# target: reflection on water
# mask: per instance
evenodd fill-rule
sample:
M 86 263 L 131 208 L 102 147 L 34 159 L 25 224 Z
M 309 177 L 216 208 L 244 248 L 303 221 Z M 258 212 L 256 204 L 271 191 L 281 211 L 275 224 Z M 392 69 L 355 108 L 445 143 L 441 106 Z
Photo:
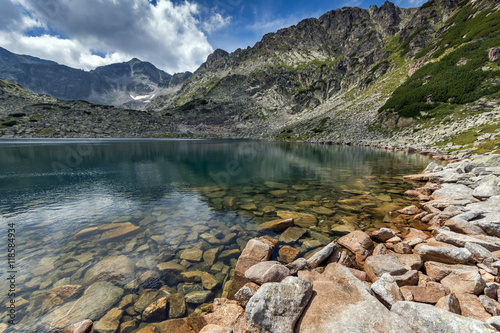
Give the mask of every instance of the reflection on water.
M 429 161 L 422 156 L 358 147 L 243 141 L 175 140 L 2 140 L 0 144 L 0 207 L 3 235 L 7 236 L 9 224 L 15 225 L 16 324 L 10 330 L 44 332 L 50 327 L 60 328 L 77 321 L 89 318 L 103 325 L 124 325 L 138 328 L 147 321 L 157 321 L 202 313 L 205 303 L 220 295 L 231 279 L 238 254 L 250 238 L 266 233 L 281 240 L 279 245 L 290 244 L 305 255 L 334 238 L 358 228 L 367 229 L 384 226 L 400 227 L 389 212 L 408 204 L 401 194 L 410 186 L 402 182 L 402 175 L 421 171 Z M 260 223 L 291 215 L 307 217 L 281 236 L 259 230 Z M 168 297 L 168 311 L 159 317 L 150 317 L 144 311 L 150 304 L 163 297 Z M 12 298 L 3 292 L 0 300 L 5 304 Z M 1 322 L 8 323 L 6 311 Z M 4 281 L 7 269 L 0 278 Z

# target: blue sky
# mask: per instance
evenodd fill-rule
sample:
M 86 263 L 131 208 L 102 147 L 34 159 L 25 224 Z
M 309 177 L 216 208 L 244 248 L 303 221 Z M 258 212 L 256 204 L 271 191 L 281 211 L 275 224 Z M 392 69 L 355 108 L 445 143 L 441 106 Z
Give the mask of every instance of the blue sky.
M 230 52 L 236 49 L 254 45 L 267 33 L 296 24 L 305 18 L 318 17 L 331 10 L 343 7 L 356 7 L 367 8 L 371 5 L 383 5 L 383 0 L 344 0 L 340 1 L 314 0 L 306 1 L 292 0 L 254 1 L 238 0 L 193 0 L 189 2 L 175 0 L 3 0 L 0 3 L 0 46 L 16 53 L 27 54 L 55 61 L 73 67 L 88 70 L 111 63 L 127 61 L 134 57 L 150 62 L 170 73 L 195 70 L 214 49 L 221 48 Z M 414 7 L 422 4 L 426 0 L 396 0 L 395 4 L 402 7 Z

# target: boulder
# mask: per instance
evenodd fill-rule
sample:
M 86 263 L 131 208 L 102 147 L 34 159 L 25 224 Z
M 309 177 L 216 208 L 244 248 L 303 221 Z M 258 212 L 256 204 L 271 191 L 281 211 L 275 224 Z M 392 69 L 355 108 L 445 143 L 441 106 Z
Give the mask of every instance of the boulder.
M 240 302 L 243 307 L 246 307 L 247 304 L 250 299 L 257 291 L 260 287 L 260 286 L 254 283 L 251 282 L 246 284 L 235 293 L 234 298 L 239 302 Z
M 426 285 L 412 286 L 404 286 L 400 288 L 402 294 L 405 300 L 411 300 L 416 302 L 425 303 L 436 304 L 440 298 L 444 297 L 447 293 L 444 287 L 437 283 L 427 283 Z
M 459 302 L 457 298 L 454 294 L 449 294 L 439 299 L 435 306 L 451 312 L 457 314 L 461 315 L 460 303 Z
M 202 285 L 205 289 L 210 290 L 214 289 L 219 283 L 219 281 L 211 274 L 207 272 L 202 272 L 201 277 L 201 281 Z
M 245 319 L 245 310 L 241 307 L 237 301 L 225 299 L 226 298 L 216 298 L 213 303 L 211 307 L 211 313 L 204 316 L 205 320 L 209 324 L 217 325 L 223 327 L 228 327 L 232 329 L 234 333 L 244 333 L 246 320 Z
M 397 285 L 400 287 L 408 285 L 417 285 L 419 280 L 419 271 L 415 270 L 410 270 L 405 273 L 401 275 L 394 275 L 393 277 Z
M 456 294 L 456 296 L 459 301 L 462 315 L 469 318 L 473 318 L 484 322 L 492 316 L 485 309 L 477 296 L 470 294 Z
M 453 232 L 448 230 L 444 228 L 438 228 L 433 231 L 437 234 L 436 236 L 436 240 L 446 243 L 454 245 L 460 247 L 464 247 L 468 243 L 472 243 L 480 245 L 490 251 L 500 250 L 500 239 L 496 237 L 487 236 L 483 235 L 466 235 Z M 478 220 L 476 220 L 472 222 L 476 225 Z
M 409 270 L 401 264 L 397 256 L 393 254 L 383 255 L 371 256 L 367 258 L 364 265 L 364 269 L 367 274 L 369 280 L 374 282 L 385 273 L 389 273 L 391 275 L 401 275 L 406 273 Z
M 250 333 L 265 332 L 293 332 L 297 321 L 308 303 L 312 295 L 312 283 L 304 279 L 296 277 L 288 277 L 279 283 L 268 283 L 263 285 L 250 300 L 246 307 L 246 332 Z
M 384 242 L 391 238 L 396 237 L 396 232 L 388 228 L 381 228 L 374 231 L 370 234 L 370 237 L 374 240 L 378 242 Z
M 386 307 L 390 309 L 393 304 L 404 299 L 399 288 L 394 278 L 389 274 L 385 273 L 375 282 L 371 285 L 371 289 L 377 297 Z
M 473 294 L 477 295 L 483 292 L 484 288 L 486 284 L 481 275 L 478 271 L 470 270 L 462 271 L 458 270 L 451 273 L 440 281 L 446 287 L 450 289 L 450 291 L 456 294 Z
M 103 333 L 115 333 L 120 325 L 120 320 L 122 316 L 123 312 L 120 308 L 113 308 L 107 313 L 95 324 L 93 328 L 96 332 Z
M 434 202 L 438 202 L 443 203 L 449 205 L 463 205 L 478 201 L 472 196 L 473 191 L 472 189 L 462 184 L 458 184 L 444 183 L 440 189 L 433 192 L 431 196 Z
M 398 316 L 392 313 L 385 307 L 372 295 L 369 287 L 354 276 L 349 269 L 338 264 L 329 264 L 324 272 L 328 271 L 327 275 L 314 282 L 313 287 L 314 295 L 308 307 L 297 326 L 295 332 L 306 333 L 329 333 L 333 331 L 349 333 L 354 332 L 409 332 L 413 332 Z
M 269 260 L 274 249 L 275 244 L 264 238 L 262 236 L 261 238 L 251 239 L 247 244 L 238 259 L 235 270 L 235 274 L 243 277 L 247 269 L 256 264 L 262 262 Z
M 97 281 L 107 281 L 119 286 L 124 286 L 135 278 L 135 270 L 136 268 L 135 263 L 126 256 L 122 255 L 118 256 L 107 257 L 103 259 L 88 270 L 84 277 L 84 284 L 91 284 Z
M 466 243 L 465 248 L 469 250 L 471 252 L 473 260 L 478 263 L 482 263 L 486 261 L 491 262 L 491 263 L 500 260 L 500 259 L 488 250 L 482 246 L 478 244 L 472 243 Z
M 440 281 L 451 273 L 459 270 L 464 271 L 478 271 L 477 267 L 473 266 L 457 264 L 454 265 L 431 261 L 426 261 L 424 264 L 426 273 L 428 276 L 438 281 Z
M 257 264 L 249 268 L 245 273 L 245 277 L 251 281 L 261 285 L 268 282 L 281 282 L 285 278 L 290 275 L 290 270 L 280 263 L 276 261 L 266 261 Z
M 391 311 L 401 317 L 411 328 L 412 332 L 420 333 L 437 332 L 474 332 L 478 333 L 483 332 L 494 333 L 493 327 L 481 321 L 465 317 L 431 305 L 412 302 L 402 301 L 393 305 Z
M 499 316 L 500 314 L 500 303 L 493 299 L 485 295 L 479 295 L 479 300 L 483 306 L 485 310 L 493 316 Z
M 355 253 L 358 248 L 360 248 L 368 251 L 372 251 L 374 246 L 373 242 L 368 234 L 362 231 L 358 230 L 350 233 L 346 235 L 341 237 L 337 240 L 338 244 L 339 244 L 350 250 L 351 252 Z
M 421 256 L 424 261 L 435 261 L 439 262 L 452 264 L 457 263 L 465 263 L 469 261 L 471 257 L 470 251 L 464 248 L 460 248 L 451 246 L 440 247 L 436 246 L 430 246 L 425 244 L 420 246 L 415 249 L 417 253 Z

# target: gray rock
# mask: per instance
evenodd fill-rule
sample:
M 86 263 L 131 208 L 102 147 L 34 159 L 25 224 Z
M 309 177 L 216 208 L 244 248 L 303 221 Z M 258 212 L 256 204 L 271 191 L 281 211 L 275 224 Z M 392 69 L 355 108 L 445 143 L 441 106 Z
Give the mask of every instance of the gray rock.
M 493 299 L 485 295 L 481 295 L 480 294 L 479 299 L 481 303 L 487 312 L 494 316 L 499 316 L 500 314 L 500 303 Z
M 435 202 L 439 202 L 449 204 L 461 204 L 463 205 L 477 201 L 472 195 L 473 191 L 472 189 L 464 185 L 460 184 L 453 184 L 445 183 L 447 184 L 442 184 L 442 188 L 438 190 L 434 191 L 431 197 Z
M 307 261 L 305 258 L 299 258 L 297 259 L 291 263 L 286 265 L 286 266 L 290 271 L 290 275 L 296 275 L 299 270 L 301 270 L 306 267 L 308 262 Z
M 494 255 L 490 251 L 486 249 L 482 246 L 478 244 L 472 243 L 466 243 L 465 248 L 469 250 L 470 251 L 472 255 L 472 259 L 477 262 L 480 263 L 484 262 L 486 260 L 493 262 L 499 260 L 499 258 Z
M 256 284 L 252 283 L 247 283 L 235 293 L 234 297 L 244 308 L 247 305 L 249 300 L 253 297 L 255 293 L 259 288 L 260 287 Z
M 498 177 L 497 177 L 493 175 L 488 175 L 484 177 L 479 181 L 479 186 L 475 188 L 472 194 L 473 196 L 481 199 L 485 199 L 493 196 L 500 195 L 500 188 L 498 187 L 499 181 Z
M 47 315 L 42 321 L 48 328 L 61 329 L 65 327 L 70 323 L 80 322 L 87 319 L 92 320 L 96 320 L 106 313 L 114 304 L 120 300 L 124 292 L 124 290 L 106 281 L 101 281 L 93 284 L 85 290 L 84 294 L 78 299 L 72 302 L 66 303 Z
M 486 285 L 484 289 L 484 294 L 489 297 L 495 300 L 498 300 L 498 295 L 497 293 L 500 288 L 500 284 L 493 282 L 491 283 L 486 283 Z
M 472 243 L 480 245 L 489 250 L 492 251 L 500 250 L 500 239 L 496 237 L 487 236 L 483 235 L 465 235 L 450 231 L 444 228 L 436 228 L 433 232 L 436 236 L 436 240 L 450 244 L 460 247 L 464 247 L 468 243 Z M 479 225 L 478 221 L 472 221 L 470 222 L 476 225 Z
M 422 258 L 425 261 L 434 261 L 453 264 L 454 263 L 464 263 L 468 262 L 471 257 L 471 253 L 467 249 L 450 246 L 436 247 L 427 245 L 423 245 L 418 247 L 417 252 Z
M 473 333 L 487 332 L 491 333 L 496 332 L 492 326 L 478 320 L 461 316 L 431 305 L 421 303 L 402 301 L 393 305 L 391 311 L 399 315 L 411 328 L 415 332 L 421 333 L 436 332 L 468 332 Z
M 398 285 L 393 277 L 389 274 L 385 273 L 375 282 L 371 285 L 371 289 L 377 297 L 386 307 L 390 309 L 393 304 L 399 301 L 404 300 Z
M 485 213 L 483 218 L 472 220 L 471 223 L 479 227 L 484 230 L 487 234 L 493 236 L 500 237 L 500 212 L 496 211 L 498 212 L 493 212 Z
M 332 242 L 319 251 L 317 252 L 311 257 L 307 260 L 308 263 L 308 267 L 312 269 L 317 267 L 325 260 L 330 256 L 337 244 L 337 242 L 336 241 L 332 241 Z
M 404 274 L 400 275 L 396 275 L 392 276 L 399 287 L 410 285 L 417 285 L 419 280 L 419 271 L 415 270 L 410 270 Z
M 445 222 L 444 226 L 450 228 L 451 231 L 463 234 L 474 235 L 480 235 L 484 234 L 484 231 L 478 226 L 472 223 L 471 223 L 464 219 L 456 217 L 450 219 Z
M 246 309 L 246 332 L 250 333 L 257 332 L 270 332 L 293 332 L 297 321 L 308 303 L 312 295 L 312 284 L 310 281 L 296 277 L 288 277 L 280 283 L 268 283 L 263 285 L 248 302 Z
M 290 275 L 290 270 L 280 263 L 276 261 L 266 261 L 254 265 L 248 269 L 245 273 L 245 277 L 251 281 L 261 285 L 268 282 L 281 282 L 285 278 Z

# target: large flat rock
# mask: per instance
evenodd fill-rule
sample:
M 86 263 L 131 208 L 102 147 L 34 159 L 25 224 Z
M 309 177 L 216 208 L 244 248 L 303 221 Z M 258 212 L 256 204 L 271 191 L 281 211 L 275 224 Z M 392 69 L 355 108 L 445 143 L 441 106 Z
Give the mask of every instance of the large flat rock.
M 460 332 L 477 333 L 486 332 L 493 333 L 497 331 L 491 326 L 481 321 L 462 316 L 431 305 L 419 303 L 402 301 L 394 304 L 391 310 L 394 313 L 399 315 L 411 328 L 412 332 L 422 333 L 437 332 L 441 333 L 452 332 Z
M 297 326 L 295 332 L 306 333 L 324 333 L 337 332 L 341 333 L 364 332 L 413 332 L 407 324 L 398 316 L 391 312 L 371 294 L 370 289 L 366 284 L 360 281 L 346 267 L 336 264 L 325 270 L 324 275 L 313 283 L 313 296 L 308 307 Z

